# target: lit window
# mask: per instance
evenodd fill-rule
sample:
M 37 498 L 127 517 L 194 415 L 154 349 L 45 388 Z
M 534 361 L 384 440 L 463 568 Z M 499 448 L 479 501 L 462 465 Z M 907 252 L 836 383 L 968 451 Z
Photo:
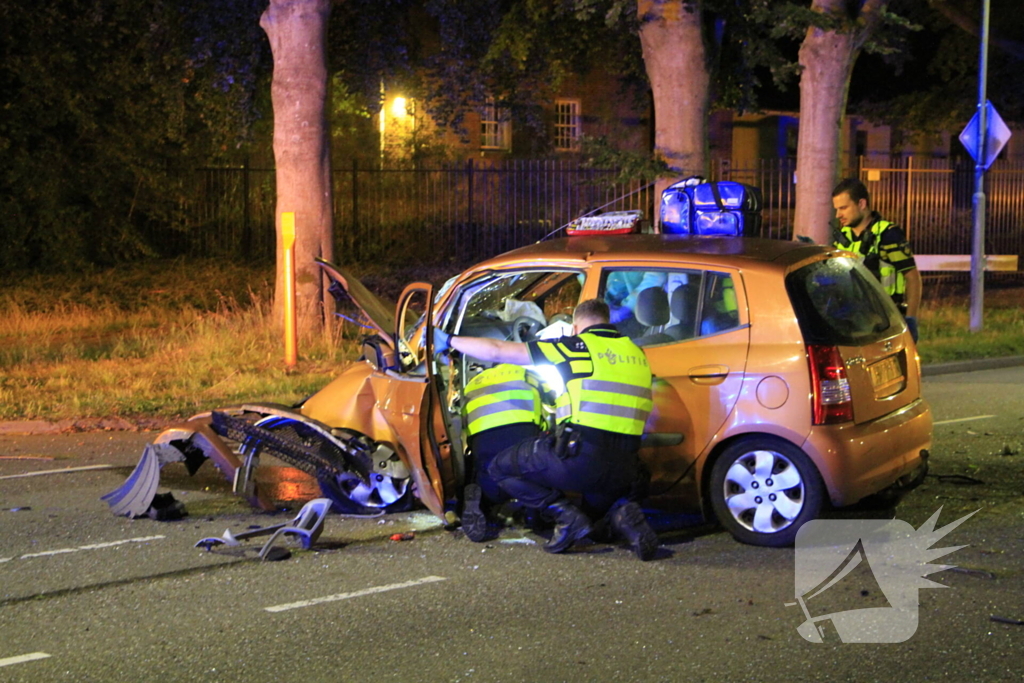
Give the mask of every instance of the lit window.
M 485 149 L 509 149 L 511 133 L 507 110 L 501 109 L 495 105 L 493 100 L 489 100 L 480 110 L 481 122 L 481 147 Z
M 579 149 L 579 140 L 581 133 L 580 100 L 570 100 L 560 99 L 555 101 L 555 149 L 573 151 Z

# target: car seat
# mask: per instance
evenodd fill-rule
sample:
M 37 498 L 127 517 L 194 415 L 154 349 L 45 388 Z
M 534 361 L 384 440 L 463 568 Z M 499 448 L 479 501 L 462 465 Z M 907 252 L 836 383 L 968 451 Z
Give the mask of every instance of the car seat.
M 694 338 L 697 334 L 696 323 L 698 316 L 700 288 L 698 283 L 696 286 L 685 285 L 675 288 L 670 298 L 670 311 L 672 316 L 677 322 L 663 330 L 674 340 L 684 340 Z
M 650 287 L 641 291 L 637 298 L 635 313 L 636 318 L 644 327 L 641 334 L 633 340 L 640 346 L 645 346 L 673 341 L 672 337 L 664 332 L 664 327 L 670 322 L 670 313 L 668 296 L 662 287 Z

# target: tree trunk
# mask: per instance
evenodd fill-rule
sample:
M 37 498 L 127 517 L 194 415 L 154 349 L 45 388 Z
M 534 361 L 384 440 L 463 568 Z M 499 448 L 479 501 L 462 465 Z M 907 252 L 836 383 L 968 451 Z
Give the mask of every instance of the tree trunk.
M 797 177 L 794 237 L 806 236 L 821 244 L 831 244 L 830 221 L 833 215 L 831 192 L 839 179 L 843 121 L 846 109 L 850 80 L 854 64 L 864 42 L 868 38 L 888 0 L 866 0 L 856 17 L 850 17 L 857 27 L 840 32 L 809 28 L 799 52 L 799 62 L 802 68 L 800 83 L 800 115 L 796 173 Z M 845 0 L 812 0 L 813 11 L 842 16 L 849 12 L 850 3 Z
M 671 169 L 681 176 L 709 174 L 707 128 L 710 97 L 710 79 L 702 28 L 702 9 L 700 0 L 638 0 L 638 17 L 640 21 L 640 37 L 645 67 L 652 87 L 654 104 L 654 153 L 664 159 Z M 661 191 L 678 178 L 668 178 L 657 181 L 655 197 L 660 197 Z
M 319 331 L 330 321 L 330 306 L 319 269 L 313 260 L 317 255 L 332 261 L 332 197 L 328 123 L 326 117 L 327 71 L 325 53 L 327 22 L 331 5 L 330 0 L 271 0 L 259 23 L 269 37 L 274 63 L 271 95 L 274 115 L 273 145 L 276 165 L 277 202 L 276 210 L 277 246 L 277 271 L 274 308 L 275 320 L 283 320 L 284 265 L 281 232 L 281 213 L 295 213 L 295 237 L 296 303 L 299 332 Z

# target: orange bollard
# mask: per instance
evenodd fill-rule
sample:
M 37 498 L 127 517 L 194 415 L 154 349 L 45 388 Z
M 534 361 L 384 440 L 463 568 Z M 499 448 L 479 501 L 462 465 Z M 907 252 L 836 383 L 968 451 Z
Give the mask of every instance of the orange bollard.
M 284 356 L 285 366 L 289 368 L 294 367 L 297 363 L 297 333 L 295 287 L 295 260 L 294 253 L 295 231 L 295 217 L 293 212 L 282 212 L 281 217 L 281 228 L 284 268 L 284 290 L 283 294 L 284 328 Z

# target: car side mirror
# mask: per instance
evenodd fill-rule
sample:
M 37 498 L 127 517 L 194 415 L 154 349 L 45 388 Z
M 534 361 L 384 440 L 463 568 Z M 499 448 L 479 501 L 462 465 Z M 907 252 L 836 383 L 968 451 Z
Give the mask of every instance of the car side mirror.
M 375 370 L 382 372 L 388 370 L 394 370 L 397 366 L 395 350 L 384 339 L 376 335 L 373 335 L 363 340 L 361 348 L 361 357 L 372 365 Z

